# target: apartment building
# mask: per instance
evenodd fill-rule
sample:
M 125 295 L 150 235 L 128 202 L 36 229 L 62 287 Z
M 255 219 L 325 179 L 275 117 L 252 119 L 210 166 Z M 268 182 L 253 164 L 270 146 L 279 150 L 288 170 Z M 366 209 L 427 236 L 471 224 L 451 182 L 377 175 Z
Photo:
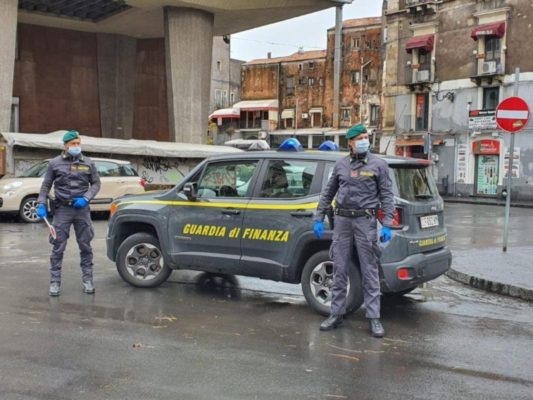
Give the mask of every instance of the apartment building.
M 339 97 L 339 120 L 337 124 L 333 119 L 334 95 L 334 29 L 328 29 L 327 50 L 299 51 L 287 57 L 268 58 L 251 61 L 242 65 L 242 102 L 235 106 L 240 108 L 241 116 L 240 126 L 244 137 L 268 137 L 272 146 L 276 146 L 287 137 L 297 137 L 307 148 L 316 148 L 326 139 L 334 140 L 343 147 L 347 147 L 344 137 L 346 128 L 361 121 L 375 129 L 380 127 L 381 52 L 381 18 L 365 18 L 344 21 L 342 30 L 341 69 Z
M 451 195 L 496 197 L 501 195 L 507 175 L 509 134 L 498 130 L 495 121 L 495 109 L 500 101 L 514 94 L 515 68 L 520 68 L 519 95 L 533 105 L 533 46 L 529 38 L 533 32 L 528 16 L 533 10 L 530 0 L 390 0 L 384 2 L 383 11 L 383 127 L 384 135 L 381 141 L 381 150 L 390 153 L 433 159 L 436 163 L 434 172 L 442 192 Z M 533 199 L 533 141 L 531 123 L 522 133 L 517 134 L 512 173 L 514 199 Z

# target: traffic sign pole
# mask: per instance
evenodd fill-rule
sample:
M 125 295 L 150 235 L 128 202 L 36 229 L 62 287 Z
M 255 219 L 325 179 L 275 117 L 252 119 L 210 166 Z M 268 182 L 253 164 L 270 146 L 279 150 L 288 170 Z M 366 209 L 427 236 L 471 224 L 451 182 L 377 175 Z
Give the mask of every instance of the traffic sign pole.
M 511 200 L 512 174 L 514 151 L 515 134 L 511 133 L 509 152 L 509 158 L 507 174 L 507 191 L 505 213 L 504 227 L 503 248 L 503 252 L 507 252 L 508 236 L 509 225 L 510 209 Z M 514 96 L 517 97 L 518 95 L 518 90 L 520 70 L 519 68 L 516 68 L 515 73 Z

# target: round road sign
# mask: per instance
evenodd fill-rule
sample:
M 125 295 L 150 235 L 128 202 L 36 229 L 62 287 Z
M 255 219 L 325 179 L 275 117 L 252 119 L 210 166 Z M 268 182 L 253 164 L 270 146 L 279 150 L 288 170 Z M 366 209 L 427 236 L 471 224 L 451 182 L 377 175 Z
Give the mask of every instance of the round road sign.
M 528 105 L 522 98 L 516 97 L 511 97 L 502 101 L 498 106 L 496 110 L 496 121 L 499 128 L 511 133 L 515 133 L 523 129 L 527 124 L 530 117 L 530 113 Z

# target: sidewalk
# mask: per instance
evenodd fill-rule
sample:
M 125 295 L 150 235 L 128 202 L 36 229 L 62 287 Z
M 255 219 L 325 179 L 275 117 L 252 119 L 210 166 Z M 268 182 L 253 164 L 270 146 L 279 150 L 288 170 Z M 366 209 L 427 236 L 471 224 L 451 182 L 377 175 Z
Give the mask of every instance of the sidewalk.
M 506 202 L 504 198 L 498 197 L 500 198 L 467 197 L 442 196 L 445 203 L 460 203 L 471 204 L 488 205 L 492 205 L 505 206 Z M 511 199 L 511 206 L 514 207 L 529 208 L 533 208 L 533 201 L 519 201 Z
M 533 247 L 517 247 L 509 248 L 505 254 L 501 248 L 496 248 L 454 251 L 452 266 L 447 274 L 450 278 L 468 285 L 494 293 L 520 298 L 529 301 L 533 301 Z

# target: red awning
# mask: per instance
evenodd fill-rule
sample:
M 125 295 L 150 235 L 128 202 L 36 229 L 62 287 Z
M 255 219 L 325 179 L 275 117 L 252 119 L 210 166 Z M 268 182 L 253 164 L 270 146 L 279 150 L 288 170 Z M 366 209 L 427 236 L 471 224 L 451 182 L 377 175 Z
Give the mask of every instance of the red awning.
M 430 52 L 433 50 L 434 42 L 434 35 L 428 35 L 424 36 L 420 36 L 414 37 L 409 40 L 406 45 L 406 52 L 410 53 L 416 48 L 425 50 L 426 52 Z
M 501 38 L 505 35 L 505 30 L 506 26 L 505 22 L 499 22 L 497 23 L 492 23 L 478 26 L 471 32 L 471 36 L 475 41 L 480 36 L 493 36 Z

